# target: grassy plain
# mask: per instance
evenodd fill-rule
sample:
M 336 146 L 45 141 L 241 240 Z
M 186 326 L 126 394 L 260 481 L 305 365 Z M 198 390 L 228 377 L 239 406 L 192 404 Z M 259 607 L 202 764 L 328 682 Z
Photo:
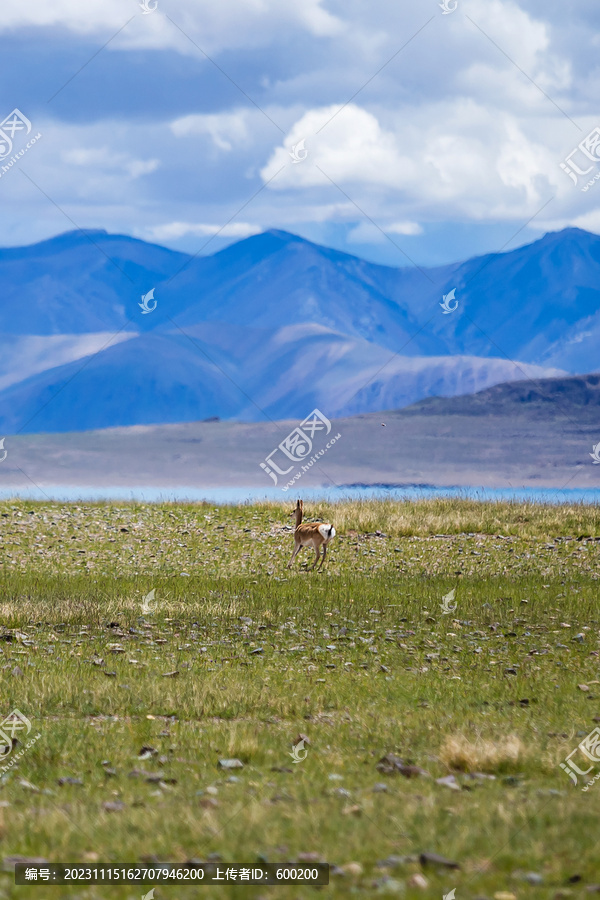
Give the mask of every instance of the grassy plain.
M 351 503 L 307 509 L 308 517 L 333 521 L 338 532 L 321 575 L 306 570 L 308 550 L 287 570 L 292 544 L 291 520 L 283 506 L 216 507 L 208 505 L 73 504 L 10 502 L 0 503 L 0 664 L 2 716 L 17 708 L 28 717 L 39 739 L 0 778 L 0 855 L 7 871 L 0 876 L 0 897 L 140 898 L 150 887 L 15 888 L 10 870 L 15 855 L 79 864 L 223 859 L 224 864 L 321 860 L 334 866 L 326 895 L 437 897 L 456 887 L 456 900 L 510 893 L 518 897 L 584 897 L 600 880 L 597 824 L 600 784 L 583 793 L 558 766 L 600 720 L 599 511 L 590 507 L 551 507 L 445 500 L 416 503 Z M 310 897 L 318 889 L 306 887 L 185 887 L 157 886 L 154 897 Z M 390 774 L 376 767 L 385 754 L 394 754 L 410 768 Z M 306 735 L 306 758 L 297 765 L 290 754 L 299 735 Z M 423 864 L 419 855 L 437 853 L 461 868 Z M 239 758 L 244 768 L 223 771 L 217 765 L 221 759 Z M 444 615 L 441 599 L 454 589 L 455 610 Z

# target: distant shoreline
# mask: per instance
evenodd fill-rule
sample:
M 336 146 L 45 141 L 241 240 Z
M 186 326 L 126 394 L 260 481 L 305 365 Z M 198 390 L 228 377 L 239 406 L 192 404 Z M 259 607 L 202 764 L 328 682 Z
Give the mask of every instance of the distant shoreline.
M 47 485 L 19 490 L 0 488 L 0 501 L 15 500 L 70 502 L 196 503 L 205 502 L 221 505 L 239 505 L 265 502 L 263 501 L 289 503 L 289 497 L 276 488 L 238 487 L 215 487 L 209 488 L 187 487 L 153 487 L 145 486 L 119 487 L 113 486 L 101 487 L 83 486 Z M 444 487 L 429 485 L 354 485 L 297 488 L 297 494 L 305 499 L 339 502 L 347 500 L 412 500 L 442 498 L 468 499 L 483 502 L 518 502 L 557 505 L 573 504 L 600 505 L 600 488 L 583 489 L 531 488 Z

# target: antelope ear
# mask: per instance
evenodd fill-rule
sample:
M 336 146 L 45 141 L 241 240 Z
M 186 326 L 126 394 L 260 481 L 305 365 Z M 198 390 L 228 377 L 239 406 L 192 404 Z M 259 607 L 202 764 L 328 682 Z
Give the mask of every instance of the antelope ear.
M 299 505 L 302 510 L 303 508 L 303 501 L 301 500 L 299 500 Z

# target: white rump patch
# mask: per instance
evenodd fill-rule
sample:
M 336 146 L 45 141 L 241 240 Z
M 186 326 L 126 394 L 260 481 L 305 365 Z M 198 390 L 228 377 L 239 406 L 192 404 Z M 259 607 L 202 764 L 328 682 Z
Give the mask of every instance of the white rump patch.
M 336 533 L 335 529 L 333 526 L 326 524 L 320 524 L 318 530 L 321 535 L 325 541 L 327 541 L 334 537 Z

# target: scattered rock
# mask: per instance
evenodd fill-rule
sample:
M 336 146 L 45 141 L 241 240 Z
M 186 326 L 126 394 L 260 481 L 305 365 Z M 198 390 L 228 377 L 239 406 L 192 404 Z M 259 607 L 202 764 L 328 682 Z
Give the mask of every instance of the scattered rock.
M 18 863 L 35 866 L 48 865 L 49 861 L 45 858 L 29 857 L 17 855 L 12 856 L 8 856 L 4 858 L 2 864 L 4 870 L 12 872 Z
M 422 852 L 419 856 L 419 860 L 422 866 L 430 865 L 444 867 L 454 869 L 459 869 L 461 864 L 449 860 L 442 856 L 435 853 L 427 852 Z
M 381 868 L 392 868 L 418 862 L 418 857 L 414 856 L 402 856 L 392 855 L 384 859 L 376 862 L 376 867 Z
M 414 887 L 422 889 L 426 889 L 429 885 L 428 880 L 420 873 L 414 873 L 407 881 L 407 885 L 410 887 Z
M 141 760 L 149 759 L 153 756 L 158 755 L 158 750 L 148 745 L 144 745 L 140 750 L 137 758 Z
M 238 759 L 220 759 L 218 762 L 218 768 L 229 770 L 236 769 L 240 769 L 244 767 L 244 764 Z
M 102 804 L 102 808 L 107 812 L 117 812 L 121 811 L 125 808 L 126 804 L 121 801 L 107 801 Z
M 442 785 L 447 787 L 453 790 L 460 791 L 461 787 L 457 781 L 454 775 L 450 775 L 436 779 L 436 784 Z
M 428 772 L 418 766 L 405 764 L 403 760 L 395 755 L 390 753 L 385 755 L 376 765 L 377 770 L 386 775 L 400 774 L 407 778 L 422 776 L 429 776 Z
M 363 867 L 360 863 L 356 862 L 351 862 L 342 866 L 342 870 L 348 875 L 351 875 L 357 877 L 363 874 Z

